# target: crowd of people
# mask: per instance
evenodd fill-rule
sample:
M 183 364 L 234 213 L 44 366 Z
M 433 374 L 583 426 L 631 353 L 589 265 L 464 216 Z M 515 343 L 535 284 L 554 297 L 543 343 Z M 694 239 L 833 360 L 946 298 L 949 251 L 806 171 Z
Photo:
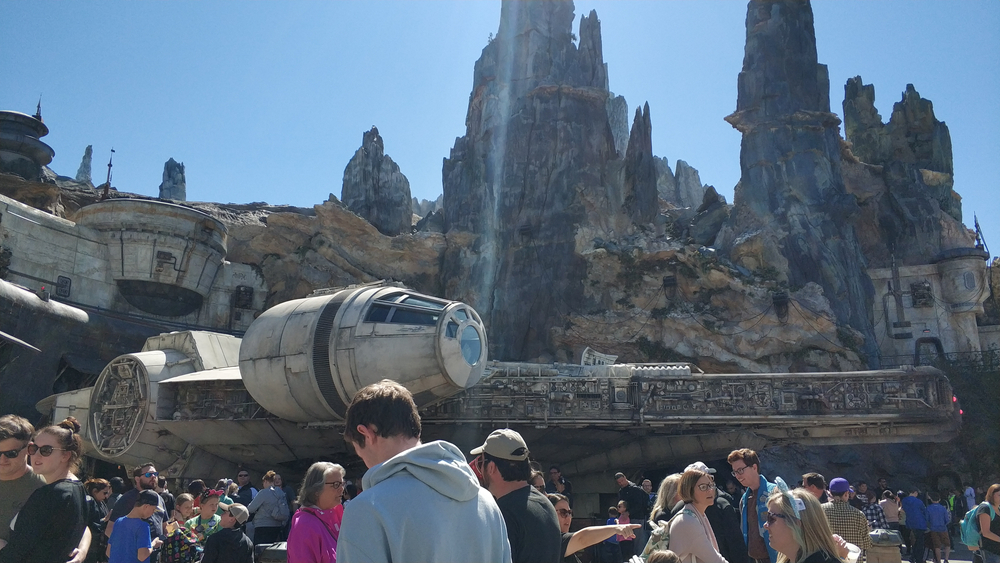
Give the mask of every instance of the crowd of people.
M 144 463 L 131 471 L 134 486 L 127 491 L 122 478 L 79 480 L 76 476 L 82 450 L 79 425 L 73 417 L 36 431 L 26 419 L 11 415 L 0 417 L 0 563 L 160 562 L 253 563 L 254 546 L 287 540 L 288 563 L 340 563 L 406 561 L 579 562 L 579 553 L 587 548 L 601 562 L 696 563 L 837 563 L 866 557 L 873 530 L 898 531 L 910 563 L 948 563 L 954 536 L 965 537 L 961 520 L 971 509 L 979 536 L 977 556 L 985 563 L 1000 563 L 1000 483 L 979 494 L 970 486 L 962 491 L 895 491 L 881 478 L 874 487 L 809 471 L 791 487 L 780 478 L 766 479 L 756 451 L 736 449 L 727 458 L 732 477 L 716 483 L 716 470 L 699 461 L 661 480 L 657 487 L 649 478 L 636 483 L 620 472 L 614 475 L 619 501 L 609 508 L 606 523 L 573 531 L 573 485 L 554 464 L 545 472 L 532 461 L 528 445 L 518 432 L 506 428 L 493 431 L 482 445 L 466 453 L 446 441 L 421 442 L 421 421 L 410 392 L 396 382 L 385 380 L 359 390 L 346 412 L 344 438 L 368 468 L 360 484 L 347 482 L 344 466 L 318 461 L 308 469 L 296 493 L 274 470 L 263 475 L 260 488 L 253 486 L 249 471 L 238 471 L 235 481 L 220 478 L 213 488 L 196 479 L 174 497 L 153 463 Z

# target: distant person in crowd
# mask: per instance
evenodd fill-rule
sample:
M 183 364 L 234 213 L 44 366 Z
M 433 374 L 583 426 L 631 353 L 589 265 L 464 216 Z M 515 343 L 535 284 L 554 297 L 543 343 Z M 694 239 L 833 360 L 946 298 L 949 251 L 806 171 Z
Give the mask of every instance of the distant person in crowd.
M 828 521 L 830 529 L 845 540 L 859 547 L 864 551 L 870 549 L 873 545 L 869 534 L 870 530 L 865 514 L 849 504 L 850 484 L 845 478 L 835 478 L 830 481 L 829 488 L 831 496 L 831 501 L 821 505 Z
M 870 499 L 870 493 L 868 489 L 868 485 L 864 480 L 860 480 L 855 484 L 856 496 L 858 501 L 863 506 L 871 503 L 873 499 Z
M 171 513 L 170 522 L 179 522 L 183 524 L 194 516 L 194 499 L 190 493 L 183 493 L 175 498 L 175 510 Z
M 571 506 L 573 501 L 572 483 L 563 477 L 559 465 L 552 465 L 548 470 L 548 482 L 546 483 L 544 493 L 557 493 L 562 494 L 568 498 Z
M 237 476 L 237 482 L 239 486 L 237 493 L 233 498 L 234 501 L 245 506 L 249 506 L 259 491 L 251 485 L 249 471 L 245 469 L 239 469 Z
M 966 506 L 968 507 L 967 510 L 971 510 L 971 508 L 977 504 L 976 499 L 976 493 L 972 483 L 966 483 L 963 496 L 965 497 Z
M 912 541 L 910 548 L 910 563 L 925 563 L 925 534 L 928 530 L 927 521 L 928 516 L 926 507 L 919 497 L 919 488 L 912 487 L 907 497 L 902 498 L 901 507 L 906 516 L 906 526 L 911 531 Z
M 204 553 L 200 563 L 254 563 L 254 545 L 242 530 L 241 526 L 247 522 L 249 515 L 248 509 L 238 502 L 230 505 L 223 505 L 220 520 L 220 530 L 207 539 L 204 548 Z
M 226 490 L 226 496 L 231 499 L 235 499 L 236 495 L 239 491 L 239 487 L 238 483 L 234 482 L 230 482 L 227 486 L 225 490 Z
M 298 493 L 290 485 L 285 483 L 281 474 L 275 474 L 274 488 L 282 492 L 285 496 L 287 506 L 289 510 L 289 517 L 286 521 L 282 530 L 281 540 L 286 541 L 290 530 L 291 520 L 291 516 L 297 508 L 295 501 Z
M 629 538 L 622 534 L 617 534 L 616 538 L 621 555 L 622 560 L 628 562 L 631 557 L 635 554 L 635 540 Z M 617 519 L 619 525 L 628 525 L 632 524 L 628 502 L 624 500 L 619 500 L 616 508 L 619 515 Z
M 529 483 L 538 491 L 542 494 L 546 494 L 546 484 L 543 472 L 537 471 L 532 471 L 531 475 L 529 479 Z
M 202 493 L 208 489 L 208 488 L 204 481 L 200 479 L 190 481 L 187 487 L 187 492 L 194 498 L 194 507 L 200 508 Z
M 32 470 L 47 483 L 33 490 L 16 515 L 8 544 L 0 550 L 0 563 L 48 563 L 68 561 L 78 554 L 80 560 L 85 559 L 89 544 L 88 513 L 85 488 L 73 475 L 77 468 L 82 452 L 82 440 L 79 434 L 80 426 L 74 417 L 68 417 L 58 425 L 45 427 L 37 432 L 25 448 L 31 459 Z M 15 447 L 0 454 L 6 464 L 10 459 L 9 453 L 14 452 L 13 461 L 17 462 L 22 452 Z M 85 534 L 88 541 L 81 547 Z
M 129 514 L 135 506 L 140 491 L 155 491 L 159 474 L 153 462 L 146 462 L 136 467 L 132 473 L 135 487 L 123 494 L 116 504 L 112 508 L 105 534 L 110 537 L 117 520 Z M 150 517 L 144 519 L 150 529 L 150 539 L 158 538 L 162 541 L 165 537 L 165 523 L 169 518 L 162 499 L 157 495 L 160 500 L 157 508 Z M 158 553 L 155 548 L 150 558 L 151 563 L 156 563 L 158 559 Z
M 641 488 L 646 492 L 649 498 L 647 505 L 647 512 L 650 516 L 652 513 L 652 507 L 654 506 L 657 494 L 653 489 L 652 481 L 649 479 L 644 479 L 641 484 Z
M 158 549 L 163 541 L 159 538 L 150 538 L 150 528 L 147 522 L 159 508 L 162 500 L 153 488 L 137 492 L 135 506 L 125 515 L 115 520 L 107 551 L 109 558 L 112 563 L 140 561 L 148 561 L 154 549 Z
M 108 480 L 111 486 L 111 494 L 107 501 L 108 507 L 112 509 L 125 491 L 125 482 L 121 477 L 115 476 Z
M 200 505 L 200 511 L 197 516 L 193 517 L 185 523 L 185 527 L 197 536 L 199 546 L 204 547 L 207 538 L 216 533 L 221 529 L 221 517 L 216 513 L 220 503 L 221 491 L 211 489 L 207 489 L 202 493 Z
M 88 513 L 87 520 L 92 539 L 85 562 L 90 563 L 102 563 L 108 560 L 106 555 L 107 539 L 104 533 L 107 522 L 107 518 L 110 512 L 106 502 L 111 493 L 110 483 L 103 479 L 98 478 L 87 480 L 84 485 L 87 495 L 86 500 Z
M 780 553 L 776 563 L 842 563 L 840 555 L 843 551 L 835 541 L 824 510 L 814 495 L 803 489 L 797 489 L 786 492 L 777 490 L 769 497 L 765 514 L 765 526 L 769 533 L 769 544 Z
M 421 561 L 452 562 L 488 561 L 510 563 L 511 555 L 504 517 L 488 490 L 481 488 L 475 473 L 457 447 L 443 440 L 421 444 L 421 421 L 410 391 L 394 381 L 383 380 L 360 389 L 354 396 L 345 416 L 344 438 L 369 469 L 362 479 L 364 491 L 346 506 L 336 554 L 340 563 Z M 484 453 L 478 462 L 481 472 L 493 476 L 497 470 L 495 462 Z M 558 526 L 555 541 L 547 562 L 558 561 Z M 540 497 L 529 485 L 523 485 Z
M 619 545 L 617 534 L 609 537 L 601 543 L 599 557 L 600 563 L 623 563 L 622 554 Z M 608 508 L 608 518 L 605 525 L 611 526 L 619 524 L 619 513 L 616 507 L 613 506 Z
M 358 489 L 357 484 L 350 481 L 345 481 L 344 489 L 343 494 L 343 499 L 342 503 L 346 506 L 349 501 L 357 497 L 359 493 Z
M 778 554 L 768 543 L 768 533 L 763 525 L 767 509 L 767 500 L 776 488 L 761 474 L 759 458 L 756 452 L 750 449 L 745 448 L 731 452 L 727 459 L 732 468 L 732 474 L 746 490 L 740 502 L 742 531 L 750 559 L 755 563 L 775 563 Z
M 899 498 L 890 490 L 885 490 L 882 494 L 882 498 L 879 502 L 879 506 L 882 508 L 888 528 L 892 530 L 900 530 L 899 519 Z
M 883 497 L 885 491 L 891 491 L 891 488 L 887 484 L 887 479 L 884 477 L 880 477 L 877 481 L 877 486 L 875 490 L 873 502 L 879 502 Z
M 505 522 L 513 562 L 556 561 L 561 560 L 559 522 L 555 510 L 549 500 L 528 484 L 527 480 L 530 476 L 530 452 L 520 433 L 506 428 L 493 431 L 487 438 L 483 445 L 470 451 L 472 455 L 481 455 L 479 464 L 483 485 L 495 498 Z
M 253 541 L 254 545 L 267 544 L 280 542 L 285 523 L 289 520 L 290 514 L 286 498 L 283 492 L 274 487 L 276 472 L 268 471 L 262 478 L 262 488 L 256 495 L 250 505 L 246 507 L 250 514 L 254 514 L 254 536 Z
M 656 522 L 664 522 L 669 520 L 675 507 L 682 502 L 679 491 L 679 486 L 682 473 L 676 473 L 667 476 L 661 481 L 657 495 L 657 499 L 651 511 L 651 521 Z
M 166 477 L 158 477 L 155 491 L 160 495 L 164 502 L 164 504 L 167 514 L 172 514 L 175 508 L 175 499 L 173 495 L 166 487 Z
M 548 498 L 553 505 L 558 517 L 562 536 L 562 562 L 567 563 L 581 563 L 576 554 L 585 548 L 599 543 L 612 536 L 622 535 L 628 538 L 634 536 L 633 530 L 638 527 L 638 524 L 623 525 L 619 524 L 586 527 L 575 532 L 570 532 L 573 516 L 573 512 L 565 496 L 557 493 L 549 493 Z
M 993 484 L 987 490 L 984 503 L 977 510 L 976 515 L 979 525 L 981 537 L 981 550 L 984 563 L 1000 563 L 1000 484 Z
M 616 483 L 619 487 L 618 496 L 620 500 L 625 500 L 628 504 L 630 512 L 630 520 L 632 524 L 638 524 L 642 526 L 636 529 L 635 536 L 635 544 L 641 552 L 648 540 L 647 521 L 649 517 L 649 495 L 640 487 L 633 482 L 627 479 L 624 473 L 618 472 L 615 476 Z
M 827 485 L 825 477 L 821 474 L 813 472 L 802 475 L 802 487 L 814 495 L 821 504 L 829 501 L 829 496 L 826 489 Z
M 885 529 L 889 529 L 887 518 L 881 505 L 877 502 L 873 502 L 862 506 L 861 511 L 865 516 L 871 530 Z
M 948 526 L 951 520 L 951 515 L 947 508 L 940 503 L 940 495 L 936 492 L 928 492 L 928 499 L 930 503 L 927 507 L 928 522 L 929 534 L 936 561 L 947 563 L 949 558 L 951 543 L 948 531 Z
M 685 504 L 678 514 L 670 521 L 670 549 L 683 561 L 689 561 L 693 563 L 728 563 L 720 552 L 714 531 L 705 514 L 706 509 L 714 503 L 716 486 L 712 475 L 700 469 L 688 468 L 682 475 L 679 488 L 681 497 Z
M 731 478 L 727 478 L 725 481 L 725 489 L 727 493 L 731 495 L 735 499 L 741 497 L 743 493 L 742 488 L 737 481 Z
M 222 506 L 234 504 L 235 502 L 234 498 L 228 494 L 229 487 L 232 483 L 232 480 L 227 478 L 222 478 L 217 481 L 215 489 L 221 492 L 219 503 L 219 507 L 215 513 L 221 517 L 222 513 Z
M 345 471 L 342 466 L 328 462 L 315 462 L 306 472 L 298 497 L 299 508 L 293 516 L 287 544 L 287 563 L 337 563 L 337 544 L 340 534 L 344 511 L 342 502 L 345 477 Z
M 646 563 L 681 563 L 681 561 L 677 554 L 670 550 L 654 550 L 646 560 Z

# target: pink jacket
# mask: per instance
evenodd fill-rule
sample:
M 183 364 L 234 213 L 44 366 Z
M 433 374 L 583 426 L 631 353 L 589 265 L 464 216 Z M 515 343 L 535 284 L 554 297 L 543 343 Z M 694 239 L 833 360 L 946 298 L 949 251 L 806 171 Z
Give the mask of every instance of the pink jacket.
M 331 509 L 323 510 L 313 507 L 302 507 L 293 515 L 287 543 L 287 563 L 335 563 L 337 546 L 344 509 L 343 505 L 338 505 Z

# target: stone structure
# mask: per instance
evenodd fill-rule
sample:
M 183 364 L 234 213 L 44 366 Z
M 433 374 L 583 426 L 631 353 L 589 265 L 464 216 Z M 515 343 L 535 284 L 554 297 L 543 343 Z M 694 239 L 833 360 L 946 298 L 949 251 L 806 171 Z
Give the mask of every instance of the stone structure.
M 6 110 L 0 111 L 0 171 L 16 175 L 28 180 L 41 180 L 43 176 L 43 167 L 49 164 L 55 156 L 54 150 L 41 140 L 49 131 L 42 118 L 39 104 L 36 114 L 32 116 L 19 112 Z
M 722 249 L 739 265 L 759 272 L 765 269 L 795 288 L 813 281 L 822 287 L 839 324 L 850 326 L 862 334 L 866 353 L 874 365 L 877 353 L 869 312 L 874 289 L 864 271 L 865 261 L 852 224 L 858 212 L 857 202 L 845 189 L 841 171 L 841 155 L 838 117 L 830 112 L 828 74 L 825 65 L 818 64 L 811 6 L 807 2 L 755 0 L 749 2 L 746 22 L 747 36 L 743 69 L 739 76 L 737 110 L 725 119 L 743 134 L 741 149 L 742 178 L 735 191 L 734 206 L 730 221 L 720 234 Z
M 79 167 L 75 177 L 75 180 L 80 183 L 87 184 L 92 184 L 91 169 L 92 163 L 93 149 L 92 145 L 88 145 L 86 148 Z
M 362 146 L 358 149 L 346 167 L 344 173 L 341 199 L 348 209 L 369 221 L 382 233 L 391 236 L 410 232 L 413 224 L 411 195 L 408 180 L 400 171 L 399 167 L 389 156 L 385 155 L 383 141 L 376 127 L 364 133 Z
M 185 168 L 183 163 L 178 163 L 171 157 L 165 164 L 161 183 L 159 186 L 159 198 L 183 202 L 187 200 L 186 195 L 186 187 Z

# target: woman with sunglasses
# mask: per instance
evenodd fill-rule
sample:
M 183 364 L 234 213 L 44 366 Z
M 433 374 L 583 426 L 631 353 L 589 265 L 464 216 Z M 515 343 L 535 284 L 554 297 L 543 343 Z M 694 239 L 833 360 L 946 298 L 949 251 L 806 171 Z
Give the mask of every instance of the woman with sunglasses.
M 726 559 L 721 555 L 713 529 L 705 514 L 705 510 L 714 503 L 716 492 L 714 478 L 710 474 L 698 469 L 687 469 L 682 475 L 678 487 L 681 498 L 685 504 L 679 513 L 671 519 L 668 525 L 670 537 L 669 547 L 684 563 L 728 563 Z
M 572 522 L 573 512 L 569 504 L 568 497 L 558 493 L 551 493 L 546 495 L 555 508 L 558 518 L 562 535 L 563 563 L 581 563 L 576 553 L 590 546 L 595 545 L 615 535 L 620 535 L 630 538 L 634 538 L 634 530 L 642 526 L 638 524 L 623 524 L 587 527 L 571 533 L 570 529 Z
M 777 490 L 768 498 L 765 528 L 769 531 L 770 546 L 778 552 L 777 563 L 842 563 L 838 553 L 845 551 L 837 544 L 830 527 L 826 515 L 817 499 L 806 489 L 796 489 L 788 491 Z
M 328 462 L 315 462 L 308 470 L 304 478 L 297 501 L 300 507 L 293 516 L 287 544 L 287 563 L 335 563 L 338 539 L 344 510 L 342 505 L 345 471 L 342 466 Z
M 9 544 L 0 551 L 0 563 L 65 563 L 79 543 L 87 526 L 88 513 L 84 486 L 73 475 L 81 455 L 82 441 L 79 435 L 80 426 L 74 418 L 70 417 L 56 426 L 48 426 L 37 432 L 27 449 L 34 472 L 44 478 L 47 484 L 35 490 L 15 517 Z

